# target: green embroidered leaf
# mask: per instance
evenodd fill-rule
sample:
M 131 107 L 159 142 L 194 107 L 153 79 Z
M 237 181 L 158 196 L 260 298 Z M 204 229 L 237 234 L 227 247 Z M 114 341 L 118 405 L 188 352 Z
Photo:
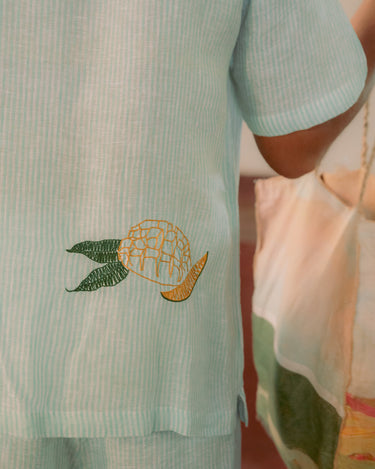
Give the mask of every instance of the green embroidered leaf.
M 118 260 L 117 251 L 119 247 L 121 240 L 115 239 L 105 239 L 107 240 L 95 241 L 84 241 L 74 245 L 71 249 L 67 249 L 67 252 L 74 253 L 80 253 L 85 255 L 89 258 L 99 263 L 117 262 Z
M 93 291 L 98 289 L 101 287 L 105 287 L 114 286 L 120 282 L 128 276 L 129 270 L 124 267 L 120 261 L 109 263 L 92 271 L 80 284 L 76 289 L 72 290 L 65 289 L 69 292 L 84 291 Z

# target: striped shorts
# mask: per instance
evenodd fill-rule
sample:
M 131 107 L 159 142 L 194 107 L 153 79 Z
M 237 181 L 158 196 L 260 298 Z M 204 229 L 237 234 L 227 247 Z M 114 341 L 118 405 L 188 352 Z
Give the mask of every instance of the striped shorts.
M 211 437 L 187 437 L 174 432 L 164 431 L 154 433 L 145 437 L 107 438 L 47 438 L 23 439 L 13 436 L 0 436 L 0 469 L 151 469 L 241 469 L 241 423 L 238 415 L 235 431 L 231 434 Z

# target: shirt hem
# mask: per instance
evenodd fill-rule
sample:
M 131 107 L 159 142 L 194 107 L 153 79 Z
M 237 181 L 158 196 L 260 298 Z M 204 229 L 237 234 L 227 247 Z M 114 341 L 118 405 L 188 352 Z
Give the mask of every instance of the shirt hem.
M 244 400 L 239 396 L 236 403 L 237 408 L 209 414 L 188 412 L 184 410 L 168 407 L 159 407 L 152 409 L 148 409 L 130 411 L 92 412 L 56 412 L 50 411 L 26 413 L 14 411 L 0 414 L 0 435 L 8 435 L 23 438 L 62 437 L 86 438 L 113 437 L 129 437 L 146 436 L 158 431 L 172 431 L 188 437 L 202 437 L 232 434 L 235 430 L 238 418 L 239 406 L 239 399 Z M 246 419 L 247 426 L 247 409 L 240 420 Z

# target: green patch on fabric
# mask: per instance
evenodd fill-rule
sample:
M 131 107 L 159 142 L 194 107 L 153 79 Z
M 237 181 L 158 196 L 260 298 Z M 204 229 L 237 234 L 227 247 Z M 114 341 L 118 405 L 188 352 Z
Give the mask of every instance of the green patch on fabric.
M 338 441 L 341 422 L 341 418 L 333 407 L 319 396 L 307 378 L 299 374 L 287 370 L 278 363 L 274 354 L 274 331 L 272 326 L 268 321 L 253 314 L 254 360 L 261 388 L 268 394 L 268 403 L 267 408 L 264 400 L 259 396 L 259 406 L 257 402 L 257 411 L 262 421 L 267 421 L 267 414 L 271 419 L 285 446 L 291 449 L 299 449 L 309 456 L 317 465 L 321 469 L 332 469 Z

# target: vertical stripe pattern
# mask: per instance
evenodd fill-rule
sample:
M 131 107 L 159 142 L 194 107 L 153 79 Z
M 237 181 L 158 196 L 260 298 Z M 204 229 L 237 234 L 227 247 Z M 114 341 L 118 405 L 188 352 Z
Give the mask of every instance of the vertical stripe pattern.
M 363 87 L 367 73 L 367 61 L 360 42 L 338 0 L 319 0 L 312 2 L 285 0 L 245 0 L 248 8 L 235 49 L 232 74 L 235 82 L 239 101 L 243 116 L 250 129 L 256 134 L 266 136 L 282 135 L 314 126 L 346 111 L 357 99 Z M 251 39 L 241 40 L 243 36 Z
M 139 469 L 152 467 L 156 469 L 187 469 L 191 468 L 214 469 L 241 469 L 241 424 L 238 416 L 234 434 L 215 437 L 187 437 L 171 432 L 158 432 L 145 437 L 113 438 L 46 438 L 26 439 L 11 437 L 0 438 L 0 467 L 13 467 L 19 469 L 33 469 L 37 467 L 41 469 L 102 469 L 135 468 Z
M 336 50 L 332 66 L 339 72 L 332 84 L 333 70 L 314 71 L 304 88 L 306 58 L 299 54 L 300 63 L 275 61 L 276 49 L 268 62 L 262 52 L 274 39 L 285 46 L 296 39 L 281 21 L 271 37 L 267 26 L 286 15 L 287 2 L 276 8 L 272 1 L 262 2 L 273 7 L 263 17 L 258 2 L 218 0 L 214 2 L 93 0 L 0 0 L 0 215 L 0 288 L 0 433 L 25 437 L 110 437 L 145 436 L 157 431 L 175 431 L 182 435 L 200 437 L 233 434 L 238 407 L 242 420 L 248 422 L 242 375 L 244 366 L 239 284 L 239 221 L 237 200 L 241 119 L 248 117 L 248 105 L 268 130 L 276 133 L 305 124 L 304 116 L 317 123 L 344 106 L 349 107 L 363 83 L 362 59 L 353 31 L 348 28 L 333 0 L 328 1 L 339 36 L 328 35 L 320 53 Z M 78 244 L 127 239 L 130 228 L 145 220 L 163 220 L 180 229 L 188 240 L 192 266 L 208 252 L 208 260 L 190 296 L 182 302 L 163 299 L 156 271 L 147 278 L 131 271 L 121 282 L 107 265 L 102 286 L 85 291 L 73 291 L 87 278 L 99 279 L 103 267 L 92 252 L 72 250 Z M 179 267 L 181 247 L 169 239 L 163 238 L 163 269 Z M 294 13 L 307 22 L 312 8 L 314 21 L 309 26 L 312 33 L 324 28 L 327 22 L 304 0 Z M 140 231 L 136 248 L 150 259 L 162 253 L 161 246 L 145 251 Z M 279 116 L 275 94 L 290 104 L 290 117 Z M 295 82 L 302 84 L 297 94 L 286 92 L 292 66 Z M 299 28 L 298 44 L 306 48 L 312 47 Z M 263 70 L 264 86 L 261 90 L 257 70 Z M 280 77 L 277 86 L 265 73 Z M 341 50 L 343 36 L 351 47 Z

